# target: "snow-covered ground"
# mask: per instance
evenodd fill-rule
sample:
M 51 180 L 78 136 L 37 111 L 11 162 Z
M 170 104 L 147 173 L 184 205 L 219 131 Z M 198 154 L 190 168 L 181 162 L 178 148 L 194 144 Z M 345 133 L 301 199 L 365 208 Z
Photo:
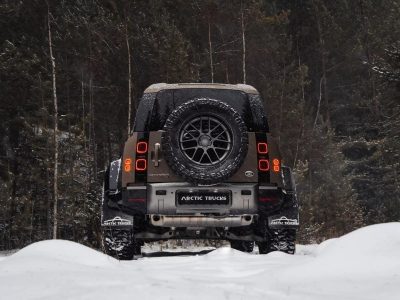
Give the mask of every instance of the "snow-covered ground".
M 400 223 L 389 223 L 366 227 L 334 240 L 329 240 L 319 245 L 299 246 L 297 254 L 293 256 L 276 252 L 265 255 L 246 254 L 225 247 L 201 256 L 183 256 L 142 258 L 135 261 L 121 262 L 81 245 L 71 242 L 59 240 L 35 243 L 9 256 L 3 257 L 0 262 L 0 299 L 8 300 L 33 299 L 75 299 L 186 299 L 283 299 L 342 300 L 347 299 L 396 300 L 400 299 Z

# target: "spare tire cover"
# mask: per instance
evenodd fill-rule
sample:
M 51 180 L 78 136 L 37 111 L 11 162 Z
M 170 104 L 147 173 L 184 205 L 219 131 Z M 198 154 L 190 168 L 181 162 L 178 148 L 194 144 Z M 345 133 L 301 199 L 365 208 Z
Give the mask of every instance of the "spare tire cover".
M 248 135 L 246 126 L 239 113 L 226 103 L 214 99 L 204 98 L 198 98 L 189 101 L 181 105 L 172 112 L 166 121 L 163 129 L 162 138 L 162 151 L 167 163 L 174 172 L 190 182 L 200 184 L 213 184 L 221 182 L 227 179 L 235 173 L 242 164 L 247 153 L 248 145 Z

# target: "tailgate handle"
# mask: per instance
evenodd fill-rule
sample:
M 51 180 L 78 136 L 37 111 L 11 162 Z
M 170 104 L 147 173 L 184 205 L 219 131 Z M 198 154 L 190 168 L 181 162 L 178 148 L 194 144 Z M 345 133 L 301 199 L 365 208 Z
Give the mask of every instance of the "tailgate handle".
M 154 166 L 157 167 L 159 166 L 159 157 L 160 147 L 160 143 L 155 143 L 154 150 Z

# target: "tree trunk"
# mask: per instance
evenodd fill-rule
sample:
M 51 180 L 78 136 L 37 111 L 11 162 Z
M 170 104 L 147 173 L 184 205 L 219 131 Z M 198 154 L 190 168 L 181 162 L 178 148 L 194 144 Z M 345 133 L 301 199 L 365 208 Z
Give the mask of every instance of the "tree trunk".
M 369 96 L 374 107 L 374 112 L 377 117 L 380 113 L 379 112 L 379 103 L 376 96 L 376 90 L 374 76 L 372 71 L 372 67 L 373 63 L 371 58 L 371 54 L 369 36 L 369 22 L 367 13 L 365 11 L 364 5 L 364 1 L 360 0 L 359 2 L 363 33 L 364 35 L 362 41 L 363 46 L 367 60 L 368 66 L 367 70 L 368 70 Z
M 53 92 L 54 114 L 54 162 L 53 185 L 53 195 L 54 199 L 53 208 L 53 239 L 57 239 L 58 215 L 58 153 L 58 142 L 57 138 L 58 132 L 58 105 L 56 87 L 56 63 L 53 54 L 52 38 L 50 17 L 51 17 L 49 6 L 48 7 L 48 43 L 49 47 L 50 57 L 52 68 L 52 84 Z
M 324 77 L 321 77 L 319 85 L 319 95 L 317 107 L 317 110 L 315 118 L 312 129 L 312 133 L 313 133 L 316 127 L 320 112 L 321 103 L 322 97 L 322 83 L 324 79 Z
M 82 112 L 82 129 L 83 137 L 84 147 L 85 153 L 87 150 L 86 135 L 85 116 L 85 98 L 84 82 L 83 71 L 82 69 L 81 82 L 81 94 Z
M 92 179 L 97 182 L 97 147 L 96 140 L 95 119 L 95 113 L 93 95 L 93 80 L 91 77 L 89 80 L 89 99 L 90 121 L 90 129 L 91 127 L 90 133 L 91 149 L 91 153 L 93 160 L 93 175 Z
M 131 58 L 129 40 L 128 25 L 128 21 L 126 21 L 125 34 L 127 50 L 128 66 L 128 121 L 127 132 L 128 136 L 129 136 L 131 128 L 131 120 L 132 92 L 132 83 L 131 64 Z
M 244 14 L 242 4 L 241 6 L 241 20 L 242 38 L 242 62 L 243 80 L 243 84 L 246 84 L 246 46 L 245 31 L 244 18 Z
M 284 62 L 283 71 L 283 75 L 281 91 L 280 99 L 279 118 L 279 126 L 278 147 L 281 148 L 281 138 L 282 134 L 283 116 L 283 109 L 285 93 L 286 85 L 286 66 Z
M 319 87 L 320 96 L 318 105 L 320 105 L 323 96 L 325 111 L 325 116 L 326 120 L 325 121 L 329 131 L 331 126 L 330 117 L 329 102 L 327 88 L 327 80 L 326 67 L 325 42 L 323 38 L 323 31 L 321 23 L 321 17 L 317 6 L 313 0 L 313 4 L 317 23 L 317 28 L 320 50 L 319 48 L 321 59 L 321 66 L 322 72 L 321 79 Z M 322 85 L 323 87 L 323 94 L 322 91 Z M 316 122 L 313 126 L 315 127 Z
M 210 66 L 211 78 L 211 82 L 214 83 L 214 75 L 213 64 L 212 49 L 211 34 L 211 30 L 210 17 L 208 20 L 208 36 L 209 48 Z
M 301 79 L 301 87 L 302 97 L 301 116 L 302 116 L 301 123 L 301 128 L 298 137 L 296 141 L 296 149 L 293 164 L 293 169 L 297 168 L 296 167 L 298 156 L 300 144 L 300 142 L 302 138 L 304 133 L 305 121 L 305 95 L 304 80 L 302 76 Z M 301 60 L 299 50 L 298 41 L 296 41 L 297 54 L 298 58 L 298 68 L 300 71 L 301 65 Z

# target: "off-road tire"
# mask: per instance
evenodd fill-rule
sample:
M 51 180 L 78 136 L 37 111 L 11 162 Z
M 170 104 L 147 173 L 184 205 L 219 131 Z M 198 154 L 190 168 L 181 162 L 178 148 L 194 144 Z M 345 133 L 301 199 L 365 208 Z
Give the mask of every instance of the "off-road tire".
M 252 241 L 242 241 L 232 240 L 231 242 L 230 240 L 231 248 L 237 250 L 244 252 L 249 252 L 247 253 L 253 252 L 254 246 L 254 242 Z
M 239 168 L 243 162 L 247 153 L 248 145 L 248 135 L 246 126 L 239 113 L 226 103 L 217 100 L 206 98 L 197 98 L 189 101 L 181 105 L 170 114 L 163 129 L 162 138 L 162 148 L 165 159 L 172 170 L 186 180 L 195 184 L 215 184 L 224 181 L 234 174 Z M 195 118 L 200 116 L 216 118 L 228 128 L 232 137 L 232 143 L 230 151 L 220 162 L 210 165 L 195 163 L 186 156 L 181 148 L 180 137 L 181 131 L 186 124 Z
M 294 229 L 280 229 L 276 230 L 271 230 L 266 234 L 268 234 L 267 241 L 263 242 L 256 242 L 259 249 L 259 254 L 266 254 L 275 251 L 279 251 L 284 252 L 288 254 L 294 254 L 295 250 L 296 230 Z
M 108 228 L 103 230 L 103 245 L 105 253 L 117 259 L 122 260 L 132 260 L 135 255 L 140 255 L 142 243 L 134 239 L 134 236 L 132 230 L 124 229 L 120 229 Z

